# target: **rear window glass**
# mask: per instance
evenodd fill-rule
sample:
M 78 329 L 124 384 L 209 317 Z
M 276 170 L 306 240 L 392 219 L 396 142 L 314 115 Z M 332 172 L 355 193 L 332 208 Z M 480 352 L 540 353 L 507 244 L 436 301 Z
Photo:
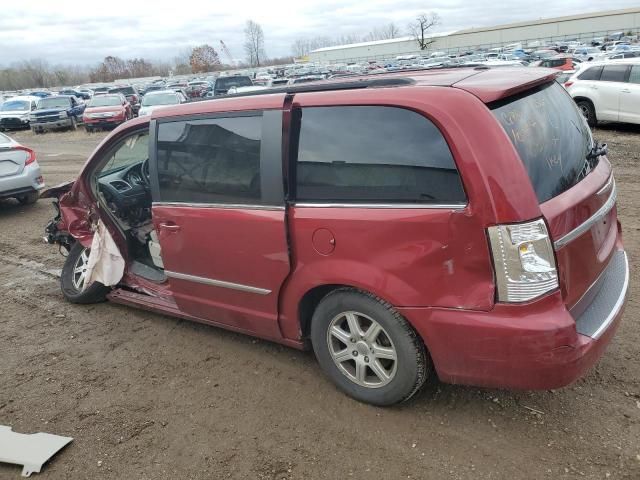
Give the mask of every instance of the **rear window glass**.
M 613 65 L 609 66 L 605 66 L 602 72 L 600 80 L 602 81 L 625 82 L 626 80 L 626 74 L 628 69 L 628 65 Z
M 299 133 L 296 178 L 296 199 L 302 201 L 351 202 L 374 203 L 464 203 L 466 199 L 461 181 L 448 146 L 440 131 L 431 121 L 415 112 L 401 108 L 370 106 L 352 106 L 348 107 L 321 107 L 305 108 L 296 111 L 299 123 Z
M 252 86 L 252 82 L 250 78 L 246 76 L 232 76 L 228 77 L 224 77 L 216 79 L 215 89 L 227 89 L 231 87 Z
M 556 81 L 529 94 L 494 106 L 493 113 L 505 130 L 523 162 L 539 201 L 544 202 L 564 192 L 579 182 L 595 165 L 586 161 L 586 157 L 591 150 L 593 142 L 591 132 L 584 118 L 568 93 Z
M 113 88 L 109 90 L 109 93 L 121 93 L 125 95 L 133 95 L 136 93 L 133 87 L 127 86 L 129 87 L 123 87 Z
M 599 80 L 600 78 L 603 67 L 601 66 L 596 66 L 598 67 L 593 67 L 589 68 L 578 76 L 579 81 L 580 80 Z
M 640 65 L 635 65 L 631 67 L 631 68 L 629 80 L 630 83 L 640 84 Z

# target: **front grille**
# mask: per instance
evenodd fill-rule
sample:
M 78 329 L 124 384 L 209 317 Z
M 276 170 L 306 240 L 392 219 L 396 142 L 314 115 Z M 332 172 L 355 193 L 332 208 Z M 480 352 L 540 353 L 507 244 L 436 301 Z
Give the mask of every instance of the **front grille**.
M 20 119 L 13 117 L 15 118 L 4 118 L 0 119 L 0 125 L 4 127 L 11 127 L 22 126 L 23 124 Z
M 56 113 L 57 114 L 48 114 L 38 115 L 37 114 L 36 119 L 38 123 L 42 123 L 56 121 L 60 119 L 60 115 Z

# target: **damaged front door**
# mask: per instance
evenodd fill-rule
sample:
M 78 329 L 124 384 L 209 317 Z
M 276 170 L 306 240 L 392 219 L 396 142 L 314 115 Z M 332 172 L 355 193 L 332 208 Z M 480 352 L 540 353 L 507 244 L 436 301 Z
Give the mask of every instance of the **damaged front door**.
M 207 118 L 161 121 L 157 127 L 157 149 L 151 160 L 153 202 L 152 213 L 154 225 L 158 233 L 164 266 L 175 301 L 183 312 L 214 322 L 228 325 L 270 338 L 280 338 L 277 319 L 279 289 L 290 271 L 283 196 L 281 147 L 282 141 L 282 110 L 271 110 L 215 115 Z

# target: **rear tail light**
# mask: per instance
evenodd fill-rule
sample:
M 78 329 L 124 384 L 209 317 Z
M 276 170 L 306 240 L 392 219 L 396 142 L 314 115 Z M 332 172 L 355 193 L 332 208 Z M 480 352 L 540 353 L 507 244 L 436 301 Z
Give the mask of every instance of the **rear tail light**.
M 35 152 L 31 149 L 21 146 L 19 146 L 15 148 L 18 150 L 24 151 L 27 155 L 27 159 L 25 161 L 25 166 L 33 163 L 36 161 L 36 157 Z
M 541 219 L 522 224 L 500 225 L 487 228 L 493 257 L 497 288 L 497 301 L 502 302 L 527 302 L 558 288 L 558 278 L 553 247 L 544 221 Z
M 571 86 L 571 84 L 572 86 L 574 82 L 570 81 L 564 83 L 564 87 L 567 88 Z

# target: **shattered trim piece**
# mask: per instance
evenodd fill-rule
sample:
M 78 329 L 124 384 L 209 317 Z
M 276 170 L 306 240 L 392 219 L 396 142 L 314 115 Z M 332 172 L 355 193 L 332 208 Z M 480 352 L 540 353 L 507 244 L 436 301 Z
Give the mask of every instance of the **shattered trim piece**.
M 13 432 L 11 427 L 0 425 L 0 462 L 21 465 L 23 466 L 22 477 L 28 477 L 33 473 L 39 473 L 43 465 L 55 454 L 74 439 L 70 437 L 64 437 L 47 433 L 23 434 Z

